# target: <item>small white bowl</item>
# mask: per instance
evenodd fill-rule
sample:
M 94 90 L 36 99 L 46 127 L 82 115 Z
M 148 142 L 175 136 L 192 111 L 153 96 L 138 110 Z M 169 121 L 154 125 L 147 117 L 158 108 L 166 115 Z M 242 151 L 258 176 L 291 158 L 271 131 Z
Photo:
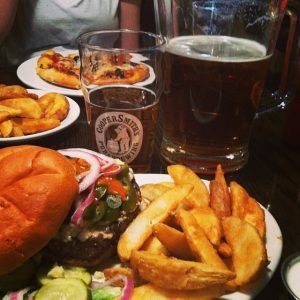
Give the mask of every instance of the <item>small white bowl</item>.
M 281 276 L 284 284 L 289 293 L 297 300 L 300 300 L 300 252 L 291 255 L 285 259 L 281 267 Z

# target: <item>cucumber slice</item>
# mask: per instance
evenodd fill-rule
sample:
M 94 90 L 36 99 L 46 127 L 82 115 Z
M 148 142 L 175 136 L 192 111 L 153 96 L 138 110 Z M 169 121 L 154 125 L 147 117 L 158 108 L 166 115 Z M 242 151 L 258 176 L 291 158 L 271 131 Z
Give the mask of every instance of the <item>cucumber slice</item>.
M 90 300 L 90 295 L 89 291 L 87 287 L 83 281 L 79 279 L 69 278 L 58 278 L 52 280 L 48 283 L 41 287 L 35 296 L 35 300 L 55 300 L 59 299 L 64 300 Z
M 92 279 L 90 273 L 88 273 L 86 269 L 81 267 L 66 267 L 54 265 L 55 266 L 51 266 L 47 265 L 49 266 L 44 266 L 39 270 L 38 275 L 38 282 L 42 285 L 44 285 L 57 278 L 71 278 L 80 279 L 85 283 L 88 285 L 90 284 Z

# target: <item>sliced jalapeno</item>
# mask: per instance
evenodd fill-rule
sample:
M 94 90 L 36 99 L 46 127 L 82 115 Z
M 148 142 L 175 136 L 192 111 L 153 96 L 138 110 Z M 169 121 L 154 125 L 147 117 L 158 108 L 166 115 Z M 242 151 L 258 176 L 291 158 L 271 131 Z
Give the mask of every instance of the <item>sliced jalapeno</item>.
M 97 224 L 102 225 L 108 225 L 115 221 L 117 221 L 120 215 L 120 210 L 118 209 L 112 209 L 108 207 L 104 216 Z
M 95 213 L 94 217 L 92 221 L 95 222 L 96 222 L 102 219 L 104 216 L 107 209 L 107 204 L 103 201 L 97 201 L 96 206 Z
M 99 200 L 106 194 L 108 187 L 105 185 L 98 185 L 100 186 L 96 186 L 95 190 L 96 194 L 96 199 Z
M 121 208 L 123 210 L 126 212 L 131 212 L 135 211 L 135 210 L 137 206 L 137 196 L 136 191 L 132 183 L 131 182 L 127 182 L 127 189 L 128 187 L 127 196 L 128 194 L 126 201 L 123 202 Z
M 108 195 L 106 198 L 106 202 L 109 208 L 115 209 L 120 207 L 122 203 L 122 200 L 120 196 L 118 195 Z

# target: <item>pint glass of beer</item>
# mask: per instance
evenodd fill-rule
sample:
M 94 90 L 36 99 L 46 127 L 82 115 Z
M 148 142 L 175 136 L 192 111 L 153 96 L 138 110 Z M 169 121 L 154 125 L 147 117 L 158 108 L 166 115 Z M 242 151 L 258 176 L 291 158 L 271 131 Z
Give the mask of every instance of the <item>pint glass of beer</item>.
M 224 171 L 232 171 L 240 169 L 248 160 L 248 144 L 252 125 L 260 100 L 268 68 L 269 62 L 273 52 L 285 7 L 287 1 L 259 0 L 201 0 L 197 1 L 191 0 L 182 1 L 178 0 L 155 0 L 157 32 L 167 37 L 165 57 L 165 84 L 161 101 L 163 112 L 164 130 L 161 151 L 164 158 L 171 163 L 181 163 L 190 167 L 199 173 L 213 173 L 217 164 L 222 164 Z
M 162 89 L 162 64 L 165 41 L 163 37 L 147 32 L 124 30 L 114 30 L 112 31 L 97 31 L 85 33 L 78 39 L 81 64 L 81 69 L 80 73 L 82 90 L 84 95 L 88 122 L 94 145 L 95 150 L 114 158 L 118 158 L 127 163 L 137 172 L 141 173 L 149 171 L 151 163 L 151 158 L 154 146 L 154 140 L 158 115 L 158 107 L 159 99 Z

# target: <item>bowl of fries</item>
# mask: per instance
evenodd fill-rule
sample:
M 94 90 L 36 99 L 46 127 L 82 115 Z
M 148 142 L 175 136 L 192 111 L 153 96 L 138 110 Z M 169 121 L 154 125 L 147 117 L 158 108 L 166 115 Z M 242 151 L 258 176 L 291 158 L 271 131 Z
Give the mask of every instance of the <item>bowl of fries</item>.
M 229 299 L 251 299 L 268 283 L 279 262 L 282 249 L 282 240 L 280 228 L 272 215 L 250 196 L 244 188 L 236 182 L 231 182 L 227 185 L 221 166 L 217 168 L 214 179 L 209 182 L 202 180 L 190 169 L 181 165 L 173 165 L 168 167 L 168 175 L 162 174 L 136 174 L 136 180 L 140 184 L 142 196 L 146 204 L 142 211 L 121 236 L 118 245 L 118 255 L 128 274 L 128 268 L 135 281 L 135 288 L 131 299 L 210 299 L 214 298 Z M 120 265 L 117 272 L 123 272 Z
M 57 132 L 67 127 L 76 121 L 80 113 L 80 109 L 77 103 L 73 100 L 58 93 L 39 91 L 41 90 L 26 89 L 22 86 L 16 85 L 6 86 L 4 85 L 0 87 L 0 142 L 7 142 L 22 141 L 37 138 Z

